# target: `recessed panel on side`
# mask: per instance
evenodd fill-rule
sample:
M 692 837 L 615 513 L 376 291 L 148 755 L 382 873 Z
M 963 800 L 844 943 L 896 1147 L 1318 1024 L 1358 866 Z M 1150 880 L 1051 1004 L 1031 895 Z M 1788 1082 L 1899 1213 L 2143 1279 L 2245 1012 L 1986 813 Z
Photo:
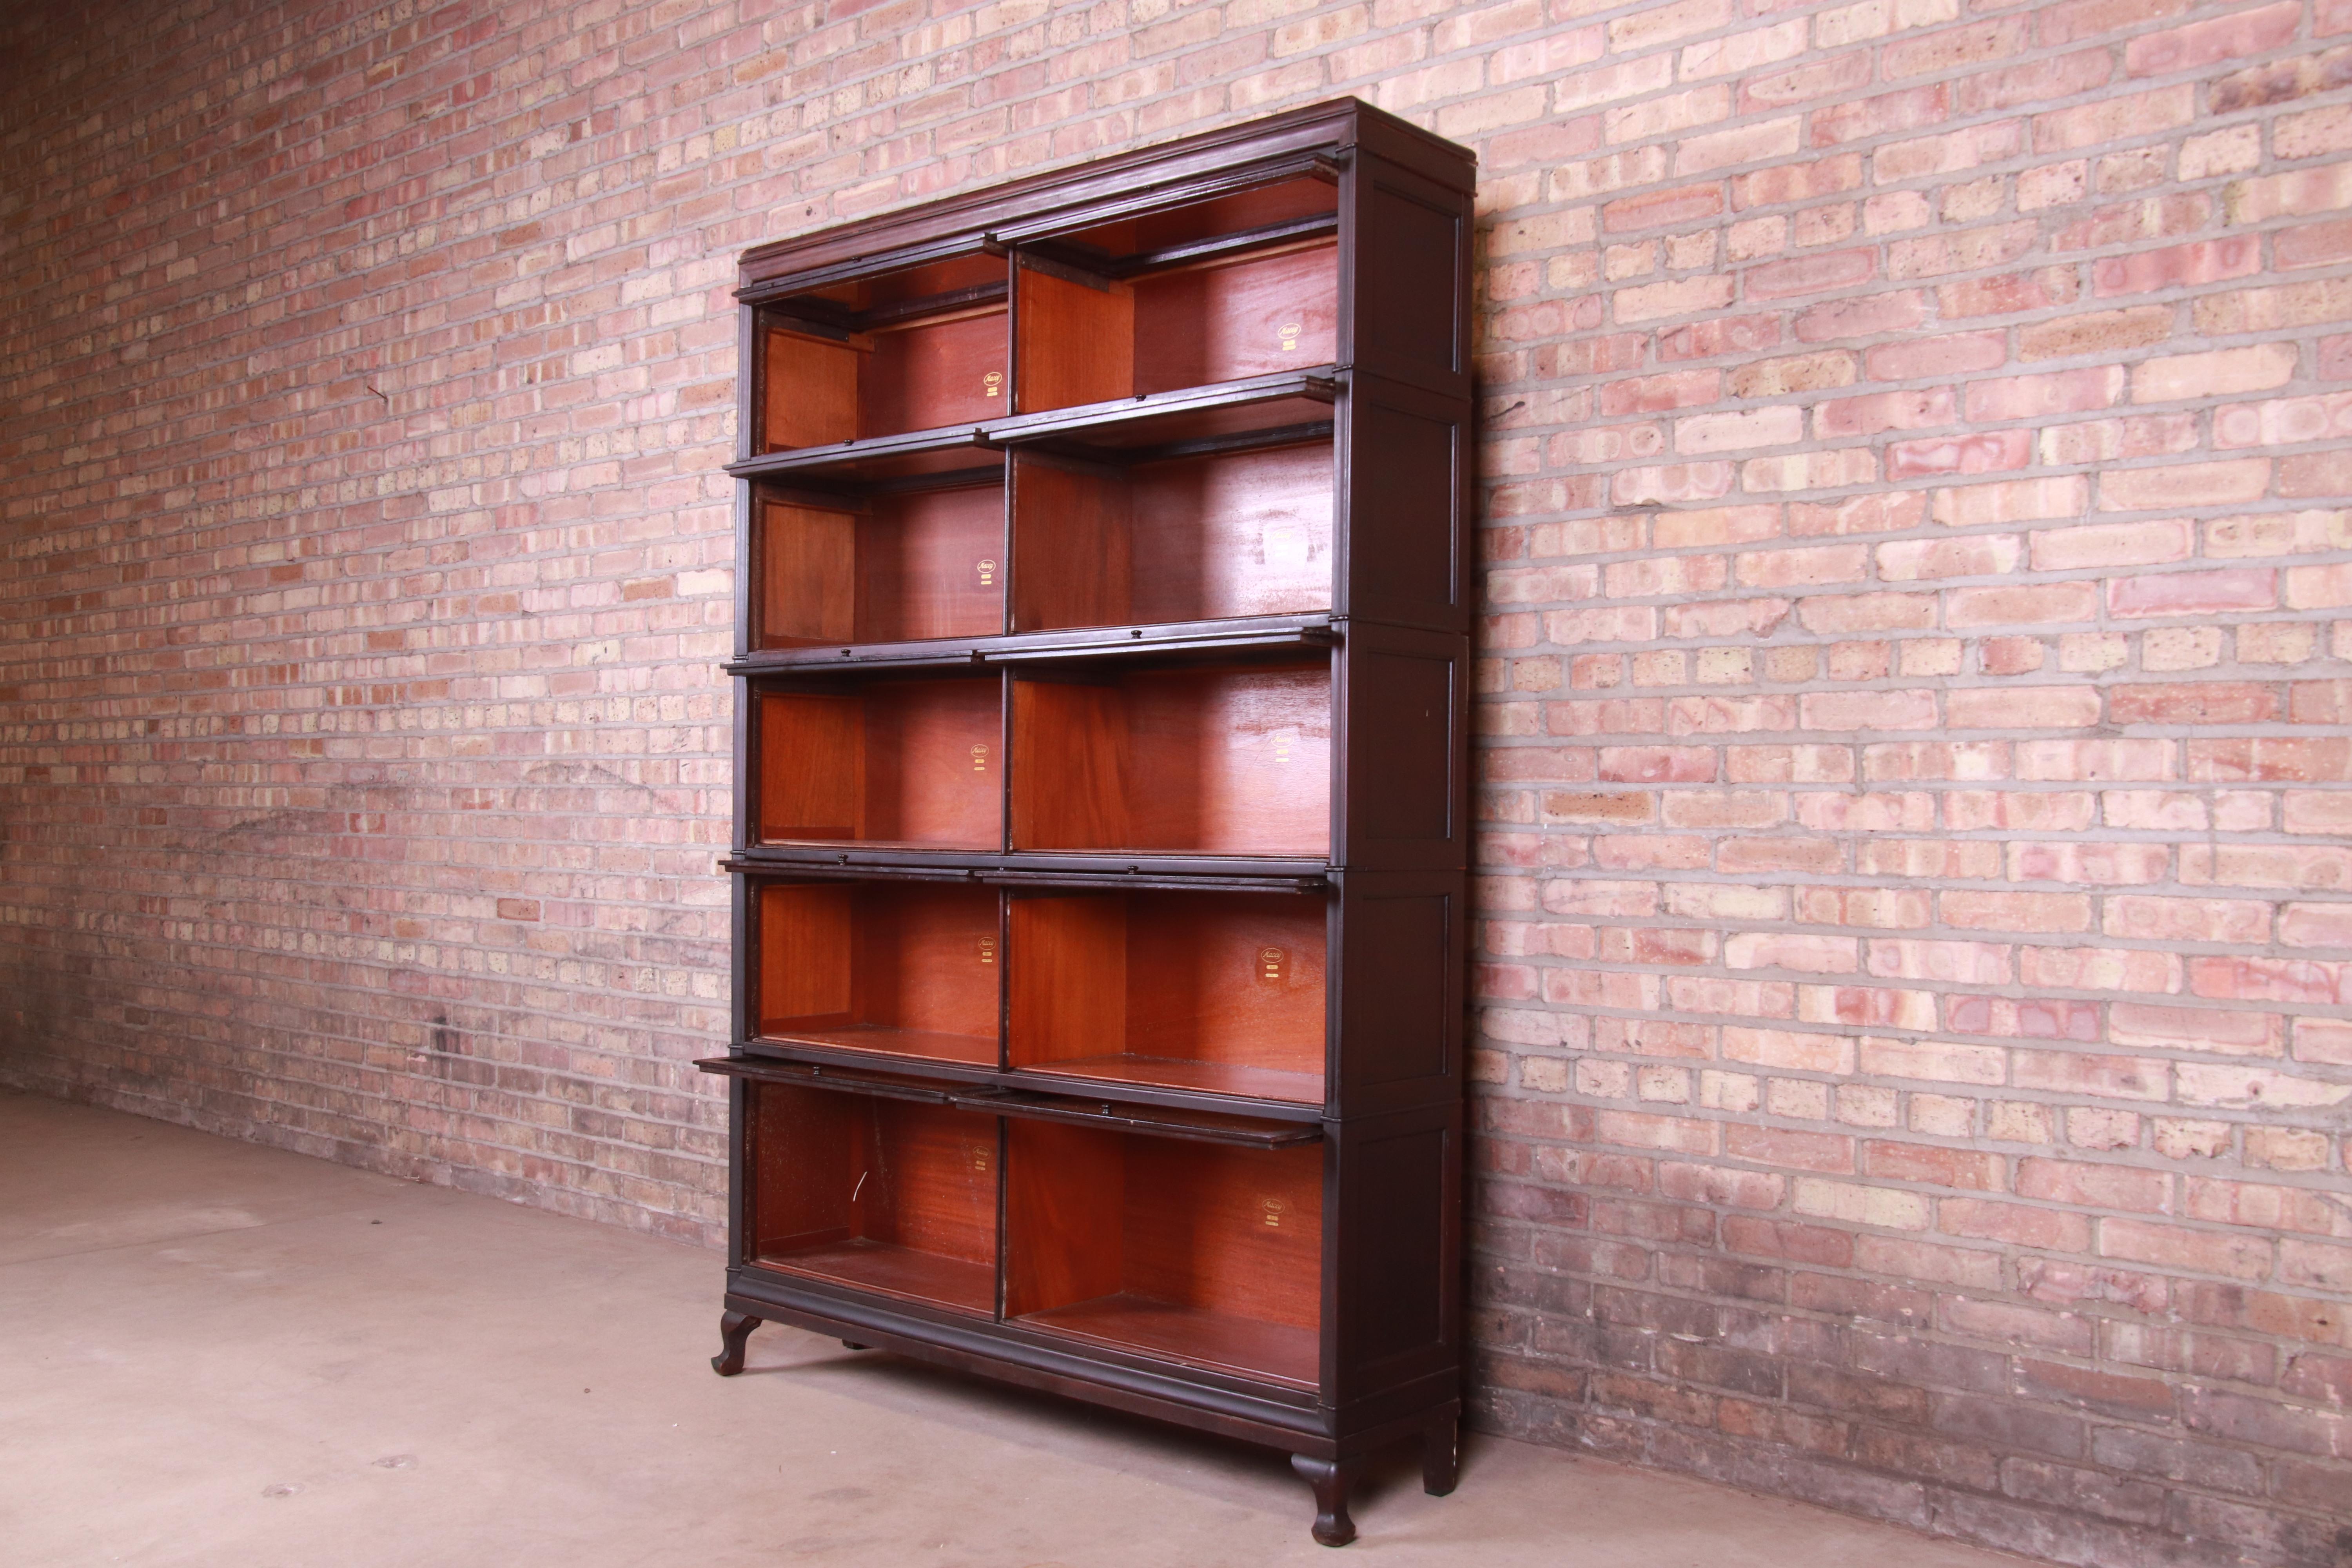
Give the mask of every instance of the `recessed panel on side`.
M 1387 374 L 1421 374 L 1445 384 L 1465 374 L 1466 346 L 1461 342 L 1459 282 L 1466 216 L 1465 197 L 1438 190 L 1369 158 L 1359 164 L 1357 178 L 1368 187 L 1360 209 L 1362 233 L 1357 251 L 1359 311 L 1356 323 L 1358 362 Z
M 1416 1353 L 1444 1353 L 1452 1337 L 1448 1216 L 1457 1191 L 1455 1144 L 1449 1127 L 1395 1131 L 1355 1131 L 1339 1153 L 1346 1215 L 1341 1273 L 1346 1283 L 1343 1363 L 1360 1369 Z
M 1344 906 L 1340 1038 L 1342 1093 L 1450 1076 L 1459 1030 L 1461 934 L 1455 928 L 1455 900 L 1448 893 L 1404 891 L 1374 892 L 1351 885 Z M 1357 879 L 1365 888 L 1375 885 L 1370 878 Z
M 1464 414 L 1439 398 L 1360 376 L 1350 390 L 1348 497 L 1349 529 L 1347 607 L 1354 618 L 1462 632 L 1469 630 L 1468 587 L 1463 581 Z

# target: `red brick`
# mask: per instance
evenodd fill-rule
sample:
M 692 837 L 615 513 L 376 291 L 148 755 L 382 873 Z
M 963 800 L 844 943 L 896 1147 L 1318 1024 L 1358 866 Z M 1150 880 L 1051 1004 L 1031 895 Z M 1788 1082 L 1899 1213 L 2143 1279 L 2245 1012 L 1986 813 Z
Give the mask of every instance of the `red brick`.
M 2126 72 L 2134 77 L 2164 75 L 2262 54 L 2283 46 L 2294 37 L 2302 15 L 2302 6 L 2292 0 L 2279 2 L 2164 31 L 2134 37 L 2126 47 Z
M 2168 1180 L 2162 1173 L 2123 1165 L 2082 1163 L 2029 1156 L 2019 1163 L 2016 1190 L 2020 1196 L 2093 1208 L 2147 1214 L 2164 1213 L 2168 1205 Z

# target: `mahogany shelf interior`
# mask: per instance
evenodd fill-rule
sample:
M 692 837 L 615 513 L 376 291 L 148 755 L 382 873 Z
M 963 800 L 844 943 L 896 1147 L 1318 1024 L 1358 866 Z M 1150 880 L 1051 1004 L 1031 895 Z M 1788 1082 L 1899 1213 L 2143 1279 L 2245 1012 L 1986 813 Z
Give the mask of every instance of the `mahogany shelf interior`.
M 755 502 L 761 585 L 758 647 L 775 648 L 997 635 L 1003 630 L 1006 559 L 1004 495 L 1000 473 L 982 470 L 980 482 L 875 490 L 855 497 L 767 490 Z
M 1333 605 L 1333 448 L 1327 434 L 1318 438 L 1180 455 L 1119 466 L 1060 461 L 1039 453 L 1023 454 L 1013 463 L 1013 531 L 1018 553 L 1013 626 L 1019 631 L 1178 622 L 1328 611 Z
M 841 882 L 768 885 L 760 889 L 758 909 L 758 1034 L 770 1040 L 994 1067 L 999 1058 L 1000 981 L 998 899 L 993 889 L 960 884 Z
M 1005 1317 L 1141 1353 L 1300 1386 L 1316 1385 L 1321 1309 L 1322 1149 L 1313 1144 L 1271 1151 L 1243 1150 L 1016 1119 L 1007 1122 Z
M 994 677 L 924 679 L 870 679 L 823 689 L 768 691 L 758 696 L 760 838 L 768 843 L 838 843 L 985 850 L 1001 848 L 1003 829 L 1002 694 Z
M 992 1313 L 996 1303 L 997 1208 L 997 1119 L 943 1107 L 791 1086 L 752 1084 L 752 1189 L 747 1254 L 763 1266 L 861 1289 L 976 1313 Z
M 1097 1080 L 1319 1104 L 1325 1091 L 1327 902 L 1321 895 L 1138 891 L 1019 896 L 1010 901 L 1007 1036 L 1011 1067 Z
M 1015 849 L 1143 851 L 1243 857 L 1320 857 L 1330 853 L 1331 679 L 1328 659 L 1289 658 L 1109 671 L 1092 677 L 1022 676 L 1013 681 L 1013 845 Z
M 782 451 L 999 418 L 1011 412 L 1006 263 L 999 258 L 980 253 L 795 295 L 762 312 L 761 452 Z
M 1016 266 L 1019 407 L 1028 413 L 1232 381 L 1336 362 L 1339 279 L 1335 187 L 1303 176 L 1140 218 L 1096 226 L 1021 256 Z

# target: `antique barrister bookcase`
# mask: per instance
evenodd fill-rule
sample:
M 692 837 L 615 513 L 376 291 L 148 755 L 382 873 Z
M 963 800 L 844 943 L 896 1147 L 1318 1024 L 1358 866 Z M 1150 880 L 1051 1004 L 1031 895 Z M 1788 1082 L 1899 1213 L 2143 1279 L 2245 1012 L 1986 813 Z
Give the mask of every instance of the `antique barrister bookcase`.
M 1465 899 L 1471 155 L 1385 114 L 1345 100 L 754 249 L 742 258 L 740 500 L 734 1044 L 704 1068 L 732 1079 L 732 1238 L 719 1371 L 732 1374 L 762 1319 L 1281 1447 L 1316 1491 L 1316 1539 L 1344 1543 L 1354 1468 L 1376 1445 L 1418 1437 L 1432 1492 L 1453 1486 L 1459 1380 L 1458 1218 Z

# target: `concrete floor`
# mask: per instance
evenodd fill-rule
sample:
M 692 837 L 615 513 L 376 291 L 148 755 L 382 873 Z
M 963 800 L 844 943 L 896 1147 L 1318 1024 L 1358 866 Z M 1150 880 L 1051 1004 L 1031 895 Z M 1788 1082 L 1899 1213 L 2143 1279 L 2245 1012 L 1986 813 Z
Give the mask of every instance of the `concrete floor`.
M 1908 1568 L 2015 1568 L 2016 1561 L 1790 1504 L 1507 1441 L 1472 1438 L 1454 1496 L 1425 1498 L 1409 1453 L 1367 1484 L 1355 1512 L 1363 1537 L 1339 1558 L 1308 1542 L 1309 1498 L 1279 1456 L 942 1373 L 771 1325 L 753 1336 L 746 1375 L 725 1381 L 710 1373 L 722 1266 L 704 1251 L 100 1110 L 0 1091 L 0 1555 L 14 1568 L 115 1563 L 403 1568 L 820 1563 L 848 1568 L 1193 1568 L 1368 1562 L 1508 1568 L 1858 1568 L 1900 1557 Z

